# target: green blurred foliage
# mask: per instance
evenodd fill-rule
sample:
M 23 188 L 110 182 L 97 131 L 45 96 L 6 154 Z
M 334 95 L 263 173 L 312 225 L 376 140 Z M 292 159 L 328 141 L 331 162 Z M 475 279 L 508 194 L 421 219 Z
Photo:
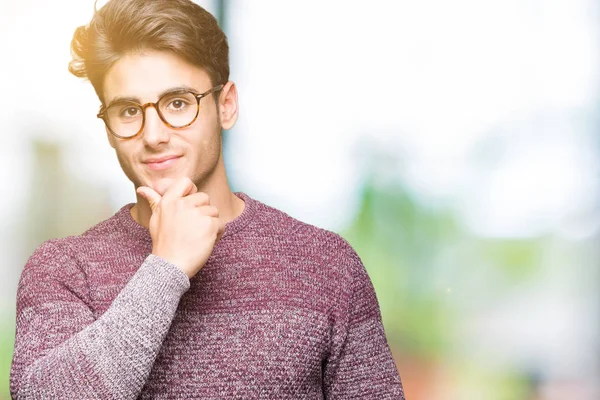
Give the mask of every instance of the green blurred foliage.
M 13 321 L 8 321 L 4 319 L 2 324 L 2 328 L 0 331 L 0 400 L 10 399 L 9 380 L 10 367 L 14 348 L 14 325 Z
M 357 251 L 369 273 L 377 294 L 388 339 L 397 359 L 410 362 L 432 364 L 432 369 L 445 369 L 449 364 L 467 366 L 461 375 L 452 377 L 452 385 L 462 394 L 481 390 L 494 393 L 495 399 L 513 399 L 528 398 L 531 383 L 528 375 L 516 368 L 509 367 L 491 371 L 471 360 L 466 360 L 461 349 L 466 345 L 459 333 L 468 321 L 469 312 L 483 310 L 512 288 L 535 279 L 548 245 L 543 239 L 511 239 L 479 237 L 460 224 L 456 212 L 450 208 L 421 201 L 399 184 L 379 185 L 370 180 L 362 190 L 362 203 L 357 217 L 351 225 L 340 233 Z
M 460 396 L 449 396 L 449 398 L 455 398 L 463 400 L 478 400 L 482 399 L 489 400 L 498 400 L 535 399 L 535 385 L 532 381 L 531 377 L 525 372 L 520 370 L 512 370 L 508 369 L 494 370 L 487 369 L 473 362 L 468 361 L 460 363 L 457 363 L 452 366 L 451 377 L 454 392 L 460 393 Z
M 538 269 L 544 249 L 545 244 L 543 239 L 497 240 L 491 240 L 479 239 L 472 255 L 472 258 L 486 260 L 493 263 L 494 267 L 502 271 L 514 284 L 532 277 Z
M 445 306 L 443 288 L 437 284 L 436 272 L 440 247 L 458 236 L 456 224 L 450 213 L 429 210 L 420 205 L 400 186 L 381 188 L 368 184 L 363 191 L 361 209 L 354 223 L 341 233 L 356 250 L 366 267 L 376 289 L 386 330 L 393 347 L 399 348 L 402 352 L 417 353 L 426 357 L 437 356 L 443 351 L 448 332 L 452 327 L 452 310 Z

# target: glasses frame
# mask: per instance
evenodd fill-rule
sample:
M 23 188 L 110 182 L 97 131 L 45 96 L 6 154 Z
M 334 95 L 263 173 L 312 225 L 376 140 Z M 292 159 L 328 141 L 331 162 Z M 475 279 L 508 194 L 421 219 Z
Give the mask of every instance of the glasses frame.
M 123 136 L 116 133 L 110 128 L 106 112 L 110 107 L 101 106 L 99 111 L 96 117 L 103 120 L 108 131 L 114 136 L 120 139 L 132 139 L 138 137 L 144 130 L 146 118 L 146 110 L 148 107 L 152 107 L 156 110 L 158 115 L 162 122 L 170 128 L 178 130 L 188 127 L 195 123 L 198 117 L 200 109 L 200 100 L 205 97 L 213 93 L 220 91 L 225 85 L 220 84 L 203 93 L 199 94 L 191 90 L 174 91 L 174 92 L 167 93 L 159 98 L 156 102 L 150 102 L 142 104 L 136 102 L 128 101 L 119 104 L 122 105 L 126 105 L 130 104 L 142 110 L 142 123 L 139 131 L 135 135 L 129 136 Z M 172 95 L 177 93 L 189 93 L 193 94 L 197 101 L 197 108 L 195 116 L 191 122 L 182 126 L 174 126 L 167 122 L 159 109 L 158 104 L 164 97 Z

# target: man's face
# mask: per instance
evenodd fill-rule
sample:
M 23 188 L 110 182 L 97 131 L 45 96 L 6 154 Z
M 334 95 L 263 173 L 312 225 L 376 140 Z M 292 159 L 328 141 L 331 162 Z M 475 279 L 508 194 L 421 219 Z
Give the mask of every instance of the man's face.
M 115 150 L 120 164 L 127 177 L 134 183 L 135 187 L 150 186 L 162 196 L 175 178 L 187 176 L 200 188 L 209 181 L 219 161 L 221 153 L 221 130 L 215 102 L 211 94 L 200 99 L 200 109 L 197 119 L 191 126 L 181 129 L 170 128 L 160 119 L 155 108 L 151 107 L 146 108 L 146 116 L 144 128 L 140 135 L 130 139 L 120 139 L 107 132 L 110 143 Z M 211 89 L 212 85 L 208 74 L 201 69 L 186 62 L 172 53 L 148 50 L 141 53 L 126 55 L 113 65 L 106 75 L 104 85 L 104 93 L 105 105 L 117 98 L 130 98 L 141 104 L 157 101 L 161 93 L 187 86 L 197 93 L 203 93 Z

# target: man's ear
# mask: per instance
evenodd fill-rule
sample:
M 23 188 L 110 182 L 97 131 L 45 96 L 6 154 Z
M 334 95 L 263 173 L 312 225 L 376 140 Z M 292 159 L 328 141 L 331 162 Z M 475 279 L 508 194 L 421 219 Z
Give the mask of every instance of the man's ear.
M 220 92 L 219 99 L 219 119 L 221 123 L 221 127 L 225 130 L 231 129 L 236 123 L 238 116 L 238 96 L 236 86 L 232 81 L 228 81 Z

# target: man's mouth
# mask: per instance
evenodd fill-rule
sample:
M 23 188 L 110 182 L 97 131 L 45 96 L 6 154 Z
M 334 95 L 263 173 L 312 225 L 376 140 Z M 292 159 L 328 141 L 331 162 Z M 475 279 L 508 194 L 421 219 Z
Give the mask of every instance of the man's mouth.
M 169 168 L 175 164 L 181 156 L 172 155 L 170 156 L 165 156 L 150 158 L 142 162 L 147 165 L 151 170 L 160 171 L 165 170 Z

